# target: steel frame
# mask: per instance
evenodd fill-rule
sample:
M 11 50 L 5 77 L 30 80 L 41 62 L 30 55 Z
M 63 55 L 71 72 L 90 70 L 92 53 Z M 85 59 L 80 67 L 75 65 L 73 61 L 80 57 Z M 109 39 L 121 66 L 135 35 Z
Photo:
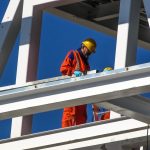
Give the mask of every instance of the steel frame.
M 148 109 L 150 106 L 150 100 L 149 98 L 145 98 L 142 96 L 134 96 L 130 97 L 127 97 L 111 100 L 107 102 L 97 103 L 98 106 L 104 107 L 106 108 L 114 111 L 117 112 L 122 115 L 131 117 L 132 118 L 142 121 L 149 124 L 150 120 L 149 115 L 150 115 Z
M 96 30 L 105 32 L 115 36 L 115 32 L 103 26 L 100 26 L 95 23 L 76 17 L 56 9 L 56 7 L 83 1 L 81 0 L 34 0 L 30 1 L 16 0 L 11 0 L 8 7 L 7 11 L 4 16 L 0 30 L 0 36 L 4 35 L 0 43 L 0 59 L 0 68 L 0 72 L 2 72 L 11 50 L 13 44 L 21 26 L 21 34 L 18 59 L 16 82 L 16 86 L 13 86 L 13 89 L 6 88 L 2 88 L 0 94 L 0 109 L 1 119 L 13 117 L 17 117 L 17 118 L 12 119 L 12 124 L 11 137 L 16 137 L 24 134 L 28 134 L 31 132 L 32 122 L 32 113 L 50 110 L 87 103 L 103 102 L 104 105 L 114 108 L 120 109 L 124 111 L 126 115 L 137 118 L 149 123 L 149 112 L 144 112 L 144 103 L 141 110 L 128 108 L 128 104 L 130 104 L 129 100 L 133 100 L 138 101 L 137 106 L 140 105 L 143 98 L 139 97 L 133 98 L 131 96 L 127 102 L 124 97 L 140 94 L 144 92 L 149 92 L 150 83 L 149 70 L 149 64 L 145 65 L 141 65 L 125 68 L 135 64 L 137 41 L 139 9 L 141 0 L 120 0 L 120 6 L 119 23 L 117 39 L 117 44 L 115 62 L 115 69 L 124 68 L 124 70 L 116 70 L 106 74 L 101 73 L 93 75 L 88 75 L 84 77 L 67 79 L 52 82 L 48 81 L 45 83 L 26 83 L 27 82 L 36 80 L 36 76 L 38 57 L 39 42 L 40 36 L 42 13 L 45 10 L 59 15 L 72 20 L 80 24 L 85 25 Z M 147 14 L 149 26 L 150 26 L 150 4 L 149 0 L 143 0 Z M 146 130 L 146 129 L 139 133 L 139 137 L 141 137 L 145 134 Z M 105 14 L 99 19 L 105 19 L 115 16 L 105 16 Z M 5 142 L 0 146 L 11 145 L 11 139 L 9 143 Z M 149 44 L 141 41 L 142 45 L 149 47 Z M 12 30 L 12 25 L 15 25 L 16 30 Z M 13 12 L 10 11 L 12 6 L 15 8 Z M 122 32 L 124 34 L 123 45 L 122 40 Z M 80 91 L 76 89 L 75 86 L 80 87 Z M 37 101 L 42 97 L 43 101 Z M 17 116 L 30 115 L 23 117 L 18 117 Z M 121 54 L 123 59 L 119 60 Z M 125 25 L 122 29 L 122 22 Z M 128 138 L 132 134 L 128 133 Z M 146 118 L 141 119 L 143 115 Z M 124 137 L 122 134 L 119 138 Z M 120 140 L 116 138 L 114 141 Z M 56 145 L 56 149 L 60 147 Z M 9 15 L 10 20 L 7 20 Z M 80 144 L 79 143 L 74 145 L 76 146 Z M 72 99 L 69 98 L 71 94 Z M 104 102 L 104 101 L 108 101 L 109 103 Z M 26 85 L 23 88 L 22 85 Z M 22 22 L 21 19 L 21 14 L 22 16 Z M 31 102 L 29 107 L 29 102 Z M 19 146 L 17 145 L 15 149 Z M 9 42 L 9 44 L 5 44 Z

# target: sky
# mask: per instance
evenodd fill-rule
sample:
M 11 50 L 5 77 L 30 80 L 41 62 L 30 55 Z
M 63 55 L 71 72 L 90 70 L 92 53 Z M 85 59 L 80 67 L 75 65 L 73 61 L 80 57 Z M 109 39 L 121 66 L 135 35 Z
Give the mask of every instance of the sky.
M 43 15 L 41 36 L 39 54 L 38 71 L 37 76 L 37 80 L 49 78 L 61 75 L 59 69 L 62 62 L 64 58 L 68 51 L 72 49 L 76 49 L 80 47 L 82 41 L 88 37 L 94 38 L 96 40 L 98 47 L 97 45 L 96 53 L 90 57 L 89 61 L 91 66 L 91 70 L 96 69 L 102 71 L 105 67 L 110 66 L 114 67 L 115 53 L 116 43 L 116 39 L 103 33 L 98 32 L 82 26 L 61 18 L 52 14 L 45 12 L 44 11 Z M 61 123 L 62 109 L 61 110 L 49 111 L 47 112 L 34 114 L 33 119 L 32 131 L 33 133 L 50 130 L 56 129 L 61 127 Z M 18 52 L 19 44 L 19 40 L 20 34 L 18 36 L 15 43 L 6 66 L 4 72 L 0 78 L 0 86 L 4 86 L 8 85 L 15 84 Z M 11 119 L 5 120 L 0 120 L 0 139 L 8 138 L 10 137 Z M 137 48 L 137 55 L 136 64 L 140 64 L 150 62 L 150 51 L 141 48 Z M 0 21 L 1 21 L 8 4 L 9 0 L 0 0 Z M 88 118 L 87 122 L 90 122 L 92 119 L 92 114 L 91 105 L 88 105 L 87 110 L 88 114 Z

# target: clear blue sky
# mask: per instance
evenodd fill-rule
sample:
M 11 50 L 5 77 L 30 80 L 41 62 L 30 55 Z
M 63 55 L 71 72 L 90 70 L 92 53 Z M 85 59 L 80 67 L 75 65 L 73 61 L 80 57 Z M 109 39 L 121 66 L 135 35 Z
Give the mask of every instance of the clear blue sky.
M 65 56 L 67 52 L 71 49 L 76 49 L 80 47 L 81 41 L 88 37 L 92 37 L 96 40 L 98 45 L 96 54 L 93 55 L 90 59 L 91 69 L 97 69 L 102 71 L 104 67 L 109 66 L 114 66 L 115 49 L 116 43 L 116 39 L 110 36 L 92 30 L 71 22 L 50 14 L 44 12 L 43 17 L 42 28 L 40 48 L 40 54 L 39 59 L 37 79 L 43 79 L 61 75 L 59 71 L 59 67 Z M 34 115 L 33 120 L 33 127 L 32 131 L 37 132 L 59 128 L 60 128 L 61 124 L 61 120 L 62 110 L 53 111 L 41 113 Z M 15 84 L 15 80 L 17 61 L 19 41 L 19 34 L 15 44 L 4 72 L 0 79 L 0 86 L 10 85 L 11 84 Z M 10 136 L 11 119 L 7 119 L 9 120 L 4 120 L 0 121 L 0 139 L 7 138 Z M 150 51 L 138 47 L 137 56 L 137 64 L 145 63 L 150 61 Z M 0 22 L 2 18 L 5 10 L 9 1 L 10 0 L 0 0 Z M 92 114 L 90 105 L 88 105 L 88 122 L 92 120 L 91 114 Z

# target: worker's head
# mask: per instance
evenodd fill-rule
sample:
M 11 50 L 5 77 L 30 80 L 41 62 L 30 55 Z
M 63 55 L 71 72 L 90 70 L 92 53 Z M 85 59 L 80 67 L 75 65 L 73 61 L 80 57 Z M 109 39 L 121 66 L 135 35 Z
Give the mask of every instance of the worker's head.
M 96 52 L 96 43 L 94 39 L 88 38 L 89 39 L 85 39 L 82 43 L 82 51 L 85 56 L 88 55 L 89 56 L 91 54 Z
M 111 67 L 107 67 L 105 68 L 104 68 L 103 72 L 105 72 L 113 70 L 113 68 Z

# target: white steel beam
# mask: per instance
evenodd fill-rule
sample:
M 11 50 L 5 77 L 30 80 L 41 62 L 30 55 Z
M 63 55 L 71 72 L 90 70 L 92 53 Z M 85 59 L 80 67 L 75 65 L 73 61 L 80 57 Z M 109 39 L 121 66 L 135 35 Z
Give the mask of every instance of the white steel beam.
M 141 96 L 135 96 L 131 97 L 126 97 L 118 99 L 111 100 L 107 102 L 103 102 L 96 105 L 98 106 L 105 107 L 105 108 L 110 109 L 119 113 L 120 114 L 136 119 L 142 121 L 146 123 L 149 123 L 150 121 L 150 113 L 149 109 L 150 105 L 150 99 L 147 99 Z
M 61 149 L 65 150 L 72 149 L 87 149 L 89 148 L 94 149 L 91 147 L 100 147 L 100 145 L 107 143 L 122 141 L 125 145 L 126 141 L 130 144 L 132 143 L 132 139 L 138 143 L 142 138 L 142 141 L 146 141 L 147 125 L 147 124 L 137 121 L 133 119 L 121 118 L 122 119 L 118 119 L 101 122 L 97 122 L 68 128 L 51 131 L 35 134 L 24 136 L 19 138 L 15 138 L 1 141 L 0 144 L 0 149 L 9 149 L 11 146 L 11 149 L 19 150 L 26 149 L 35 149 L 52 150 L 56 150 Z
M 145 92 L 149 92 L 150 84 L 150 80 L 149 71 L 150 69 L 149 64 L 139 65 L 119 70 L 110 71 L 108 74 L 102 73 L 93 74 L 85 76 L 72 78 L 63 80 L 38 84 L 34 84 L 34 81 L 32 86 L 19 88 L 15 89 L 0 91 L 0 119 L 9 118 L 15 116 L 25 115 L 34 113 L 62 108 L 68 106 L 72 106 L 89 103 L 93 103 L 105 101 L 118 98 L 130 96 L 140 94 Z
M 116 48 L 115 65 L 115 69 L 116 69 L 128 66 L 135 65 L 136 61 L 136 55 L 138 36 L 139 18 L 140 10 L 141 0 L 120 0 L 120 6 L 119 19 L 118 28 L 117 39 Z
M 148 21 L 149 25 L 150 28 L 150 1 L 148 0 L 143 0 L 145 9 L 146 11 Z
M 22 9 L 23 5 L 23 1 L 21 0 L 11 0 L 8 5 L 7 9 L 5 13 L 1 23 L 0 26 L 0 74 L 2 74 L 2 73 L 7 62 L 7 61 L 12 49 L 18 34 L 20 30 L 21 22 Z

